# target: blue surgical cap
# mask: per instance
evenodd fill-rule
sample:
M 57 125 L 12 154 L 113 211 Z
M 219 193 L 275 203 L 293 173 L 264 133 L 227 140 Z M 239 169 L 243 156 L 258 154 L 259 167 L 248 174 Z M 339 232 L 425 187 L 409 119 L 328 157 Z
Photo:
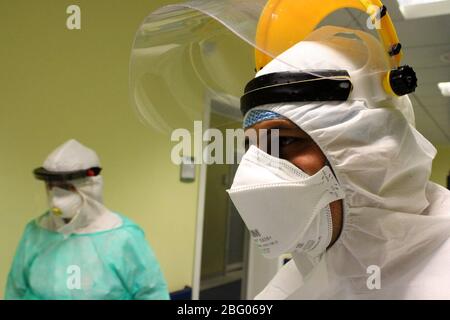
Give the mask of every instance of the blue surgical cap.
M 275 112 L 264 110 L 251 110 L 245 118 L 244 121 L 244 127 L 245 129 L 252 126 L 257 123 L 268 120 L 279 119 L 285 119 L 285 117 Z

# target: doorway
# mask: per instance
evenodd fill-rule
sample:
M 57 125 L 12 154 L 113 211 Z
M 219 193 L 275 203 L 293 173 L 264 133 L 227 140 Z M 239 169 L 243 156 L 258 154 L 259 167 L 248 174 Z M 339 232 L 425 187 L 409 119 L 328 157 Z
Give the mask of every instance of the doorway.
M 233 164 L 201 164 L 200 174 L 196 240 L 192 294 L 193 300 L 214 300 L 225 299 L 229 300 L 252 299 L 266 286 L 282 265 L 282 258 L 269 260 L 263 257 L 254 243 L 250 240 L 250 236 L 244 223 L 230 199 L 226 191 L 230 188 L 238 166 L 236 162 Z M 223 132 L 224 130 L 242 128 L 242 118 L 239 108 L 239 102 L 237 98 L 227 96 L 212 100 L 207 99 L 203 124 L 205 129 L 214 128 Z M 241 158 L 243 154 L 235 155 L 235 159 Z
M 201 254 L 201 269 L 199 295 L 199 300 L 217 300 L 221 299 L 238 300 L 243 298 L 244 269 L 246 228 L 236 209 L 232 203 L 226 191 L 230 188 L 238 165 L 234 164 L 211 164 L 206 167 L 206 178 L 204 208 L 203 235 Z M 212 105 L 209 122 L 209 128 L 219 129 L 225 137 L 225 130 L 241 128 L 242 123 L 240 119 L 224 111 L 224 107 L 218 108 Z

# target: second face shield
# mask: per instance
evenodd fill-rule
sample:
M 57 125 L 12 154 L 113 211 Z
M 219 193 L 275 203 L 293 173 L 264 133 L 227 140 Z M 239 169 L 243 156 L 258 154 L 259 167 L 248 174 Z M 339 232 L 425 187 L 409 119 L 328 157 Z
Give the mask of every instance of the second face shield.
M 329 204 L 334 201 L 344 198 L 344 193 L 329 167 L 325 166 L 318 172 L 311 177 L 288 161 L 274 157 L 252 145 L 242 159 L 231 187 L 228 191 L 230 197 L 251 233 L 253 239 L 261 250 L 263 255 L 268 258 L 275 258 L 284 253 L 296 252 L 303 252 L 313 257 L 317 257 L 325 251 L 331 240 L 332 232 L 331 214 Z

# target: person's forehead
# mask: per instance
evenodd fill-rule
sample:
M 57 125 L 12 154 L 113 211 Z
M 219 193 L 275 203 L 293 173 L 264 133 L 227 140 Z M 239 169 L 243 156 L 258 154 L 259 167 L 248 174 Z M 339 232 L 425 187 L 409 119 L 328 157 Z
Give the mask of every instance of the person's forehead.
M 246 135 L 250 134 L 252 130 L 256 130 L 257 131 L 262 129 L 266 129 L 268 130 L 272 129 L 277 129 L 285 131 L 287 130 L 291 131 L 295 131 L 298 133 L 302 133 L 306 134 L 302 129 L 298 127 L 295 123 L 288 119 L 273 119 L 271 120 L 265 120 L 257 123 L 252 126 L 245 129 L 245 133 Z

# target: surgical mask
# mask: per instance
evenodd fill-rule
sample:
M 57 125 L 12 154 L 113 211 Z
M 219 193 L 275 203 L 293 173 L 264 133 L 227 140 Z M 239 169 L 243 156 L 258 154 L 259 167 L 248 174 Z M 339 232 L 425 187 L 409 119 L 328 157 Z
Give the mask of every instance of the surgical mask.
M 63 218 L 68 219 L 72 219 L 78 214 L 81 209 L 83 203 L 83 199 L 79 193 L 71 191 L 56 187 L 53 187 L 49 192 L 49 206 L 52 213 Z
M 344 198 L 344 193 L 329 167 L 325 166 L 317 173 L 310 176 L 288 161 L 270 155 L 252 145 L 242 159 L 231 187 L 228 192 L 232 201 L 236 207 L 250 232 L 253 239 L 261 250 L 263 255 L 268 258 L 274 258 L 284 253 L 304 253 L 312 257 L 318 257 L 325 251 L 331 240 L 332 232 L 332 223 L 329 205 L 333 201 Z

